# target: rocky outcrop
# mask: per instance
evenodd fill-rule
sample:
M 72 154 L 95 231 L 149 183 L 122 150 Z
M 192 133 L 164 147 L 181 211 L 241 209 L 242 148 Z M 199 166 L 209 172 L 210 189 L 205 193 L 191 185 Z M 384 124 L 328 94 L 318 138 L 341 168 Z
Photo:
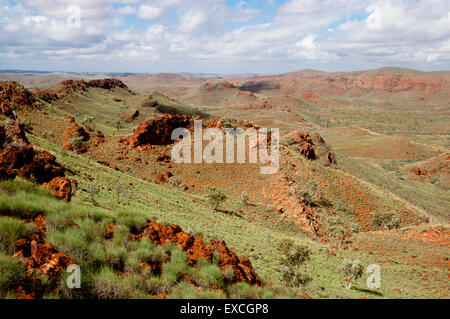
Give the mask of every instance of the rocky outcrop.
M 173 130 L 180 127 L 187 127 L 190 123 L 190 115 L 174 115 L 164 114 L 164 115 L 148 121 L 141 123 L 133 135 L 127 138 L 124 142 L 131 147 L 135 148 L 140 146 L 151 145 L 167 145 L 173 142 L 171 139 L 171 135 Z
M 83 153 L 87 151 L 88 147 L 86 143 L 90 138 L 90 136 L 83 127 L 74 122 L 70 122 L 73 123 L 65 129 L 63 133 L 62 145 L 66 150 L 73 151 L 77 153 Z
M 42 186 L 47 188 L 50 189 L 55 197 L 61 200 L 70 201 L 72 193 L 72 187 L 71 182 L 68 178 L 64 177 L 57 177 L 48 182 L 49 183 L 44 183 Z
M 121 88 L 129 92 L 130 93 L 132 93 L 128 87 L 121 81 L 117 79 L 95 79 L 97 80 L 92 80 L 87 82 L 87 86 L 105 89 L 109 90 L 117 88 Z
M 327 166 L 332 164 L 336 162 L 334 153 L 330 149 L 327 145 L 322 137 L 317 133 L 310 133 L 306 131 L 293 131 L 283 137 L 282 143 L 287 146 L 294 146 L 299 152 L 301 154 L 308 159 L 312 160 L 320 158 L 322 164 Z
M 68 266 L 75 263 L 73 259 L 67 255 L 58 251 L 56 247 L 48 243 L 44 243 L 42 244 L 35 240 L 27 240 L 21 239 L 16 244 L 16 248 L 17 252 L 12 256 L 24 263 L 29 275 L 42 274 L 48 277 L 54 279 L 58 278 L 65 273 Z
M 0 169 L 1 175 L 10 178 L 17 176 L 28 179 L 33 178 L 38 184 L 46 183 L 56 177 L 60 177 L 64 176 L 64 168 L 56 162 L 55 157 L 46 151 L 38 151 L 37 153 L 31 145 L 30 145 L 20 147 L 12 146 L 0 151 Z
M 18 109 L 31 108 L 36 107 L 36 100 L 34 96 L 27 89 L 21 85 L 15 82 L 11 81 L 12 82 L 0 82 L 0 113 L 8 116 L 12 115 L 13 111 Z
M 313 147 L 313 143 L 311 138 L 308 132 L 306 131 L 294 131 L 285 136 L 285 142 L 289 145 L 296 145 L 298 148 L 299 153 L 301 154 L 308 159 L 312 160 L 316 158 L 316 155 Z
M 140 113 L 139 110 L 135 110 L 133 113 L 126 115 L 124 119 L 126 121 L 124 122 L 130 123 L 134 121 L 138 116 L 139 118 Z
M 179 225 L 175 225 L 165 226 L 154 221 L 149 220 L 145 228 L 141 231 L 132 232 L 131 238 L 137 240 L 144 238 L 150 238 L 155 244 L 164 245 L 170 242 L 174 243 L 180 248 L 188 254 L 189 262 L 192 266 L 200 259 L 204 259 L 211 262 L 215 254 L 219 258 L 219 268 L 224 272 L 230 268 L 234 276 L 232 281 L 243 281 L 253 285 L 260 285 L 261 283 L 253 268 L 250 260 L 245 257 L 239 257 L 227 247 L 226 243 L 222 240 L 214 240 L 207 244 L 200 237 L 194 236 L 182 231 Z
M 200 90 L 207 91 L 213 91 L 219 89 L 233 89 L 237 87 L 232 83 L 227 81 L 212 82 L 214 81 L 206 81 L 200 86 Z

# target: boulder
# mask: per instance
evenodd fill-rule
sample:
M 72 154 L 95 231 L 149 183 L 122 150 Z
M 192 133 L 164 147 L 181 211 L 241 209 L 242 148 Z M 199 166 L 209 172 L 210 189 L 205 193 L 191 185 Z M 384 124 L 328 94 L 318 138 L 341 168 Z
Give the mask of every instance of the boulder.
M 72 187 L 71 182 L 68 178 L 64 177 L 57 177 L 48 182 L 49 183 L 44 183 L 42 186 L 47 188 L 50 189 L 55 197 L 61 200 L 70 201 L 72 193 Z
M 176 115 L 164 114 L 164 115 L 148 121 L 141 123 L 132 136 L 128 137 L 125 141 L 129 146 L 135 148 L 139 146 L 152 145 L 167 145 L 173 142 L 171 136 L 174 129 L 181 127 L 187 127 L 190 123 L 191 115 Z

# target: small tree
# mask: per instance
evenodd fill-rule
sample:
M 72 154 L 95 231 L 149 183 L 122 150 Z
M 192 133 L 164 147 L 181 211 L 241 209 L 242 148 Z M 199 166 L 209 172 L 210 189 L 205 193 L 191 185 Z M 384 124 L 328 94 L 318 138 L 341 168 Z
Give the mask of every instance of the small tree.
M 208 187 L 207 190 L 208 190 L 208 194 L 207 196 L 209 201 L 211 205 L 213 210 L 216 210 L 220 204 L 226 200 L 228 198 L 227 197 L 223 191 L 221 189 L 212 187 Z
M 100 189 L 97 185 L 92 183 L 92 185 L 91 183 L 88 189 L 88 192 L 90 196 L 90 198 L 93 204 L 96 206 L 97 204 L 95 197 L 95 196 L 99 194 L 100 190 Z
M 89 116 L 85 115 L 81 123 L 85 126 L 91 129 L 92 131 L 94 127 L 94 118 L 91 116 Z
M 374 212 L 371 214 L 372 222 L 373 226 L 383 227 L 388 230 L 395 229 L 399 227 L 400 225 L 400 218 L 398 214 L 394 211 L 389 211 L 387 212 Z
M 299 285 L 303 285 L 311 281 L 311 277 L 303 273 L 300 267 L 302 265 L 306 262 L 310 260 L 310 256 L 311 252 L 307 246 L 303 245 L 295 245 L 290 241 L 286 239 L 282 239 L 278 245 L 278 249 L 281 251 L 282 255 L 281 263 L 285 268 L 283 275 L 283 280 L 289 285 L 294 287 Z
M 115 190 L 117 199 L 117 205 L 121 204 L 120 203 L 120 196 L 122 193 L 124 189 L 124 188 L 123 184 L 119 183 L 118 182 L 115 186 Z
M 363 273 L 363 267 L 362 263 L 358 260 L 346 260 L 348 259 L 344 260 L 342 266 L 341 264 L 340 270 L 347 278 L 349 280 L 349 284 L 347 285 L 347 289 L 351 289 L 353 282 L 362 277 Z
M 77 135 L 70 139 L 69 144 L 76 149 L 80 149 L 84 147 L 84 138 L 81 136 Z
M 243 192 L 241 196 L 240 195 L 240 200 L 243 204 L 247 206 L 249 203 L 249 197 L 246 192 Z

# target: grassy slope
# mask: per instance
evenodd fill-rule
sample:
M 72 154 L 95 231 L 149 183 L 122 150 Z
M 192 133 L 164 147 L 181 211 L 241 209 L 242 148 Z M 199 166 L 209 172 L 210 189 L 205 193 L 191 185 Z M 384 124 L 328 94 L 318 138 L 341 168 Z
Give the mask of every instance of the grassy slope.
M 336 256 L 328 257 L 327 249 L 325 245 L 312 241 L 305 235 L 299 235 L 284 224 L 267 224 L 263 216 L 258 220 L 248 220 L 229 215 L 212 212 L 203 197 L 189 195 L 147 182 L 113 170 L 91 161 L 84 157 L 70 152 L 63 158 L 58 153 L 58 147 L 32 135 L 32 142 L 56 155 L 59 161 L 73 172 L 75 177 L 79 182 L 79 187 L 73 203 L 81 202 L 85 205 L 89 205 L 89 195 L 87 191 L 91 183 L 95 183 L 101 190 L 96 199 L 100 206 L 113 211 L 124 210 L 135 214 L 165 222 L 178 224 L 185 229 L 190 228 L 201 234 L 208 240 L 216 237 L 224 239 L 230 248 L 235 250 L 240 255 L 245 255 L 250 257 L 258 273 L 265 282 L 269 282 L 278 286 L 280 277 L 279 252 L 276 248 L 276 242 L 282 238 L 288 238 L 299 244 L 306 244 L 313 252 L 312 259 L 306 267 L 313 280 L 304 290 L 313 297 L 354 297 L 390 297 L 399 298 L 407 296 L 394 290 L 396 286 L 407 287 L 411 285 L 410 281 L 403 277 L 396 278 L 400 271 L 397 266 L 387 268 L 383 273 L 383 278 L 387 278 L 385 284 L 379 293 L 366 290 L 363 279 L 355 286 L 361 290 L 353 290 L 349 291 L 344 288 L 345 282 L 337 270 L 344 257 L 357 258 L 363 261 L 366 265 L 372 262 L 383 260 L 383 256 L 359 251 L 355 252 L 348 250 L 335 250 Z M 130 181 L 133 185 L 127 188 L 128 197 L 121 199 L 121 204 L 117 205 L 116 194 L 114 190 L 114 184 L 125 184 Z M 413 293 L 407 297 L 430 297 L 437 296 L 430 291 L 426 290 Z M 235 208 L 236 203 L 228 203 L 231 209 Z M 401 271 L 412 271 L 404 266 Z M 263 207 L 256 208 L 262 211 Z M 92 182 L 87 181 L 92 178 Z

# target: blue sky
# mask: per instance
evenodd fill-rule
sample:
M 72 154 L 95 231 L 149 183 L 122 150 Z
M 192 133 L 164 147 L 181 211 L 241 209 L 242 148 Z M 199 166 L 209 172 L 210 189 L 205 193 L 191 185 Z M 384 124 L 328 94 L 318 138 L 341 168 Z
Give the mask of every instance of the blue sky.
M 0 69 L 30 69 L 84 72 L 149 72 L 257 73 L 262 74 L 287 72 L 308 68 L 330 71 L 344 71 L 396 66 L 428 70 L 450 70 L 450 0 L 207 0 L 118 0 L 26 0 L 20 1 L 0 0 Z

